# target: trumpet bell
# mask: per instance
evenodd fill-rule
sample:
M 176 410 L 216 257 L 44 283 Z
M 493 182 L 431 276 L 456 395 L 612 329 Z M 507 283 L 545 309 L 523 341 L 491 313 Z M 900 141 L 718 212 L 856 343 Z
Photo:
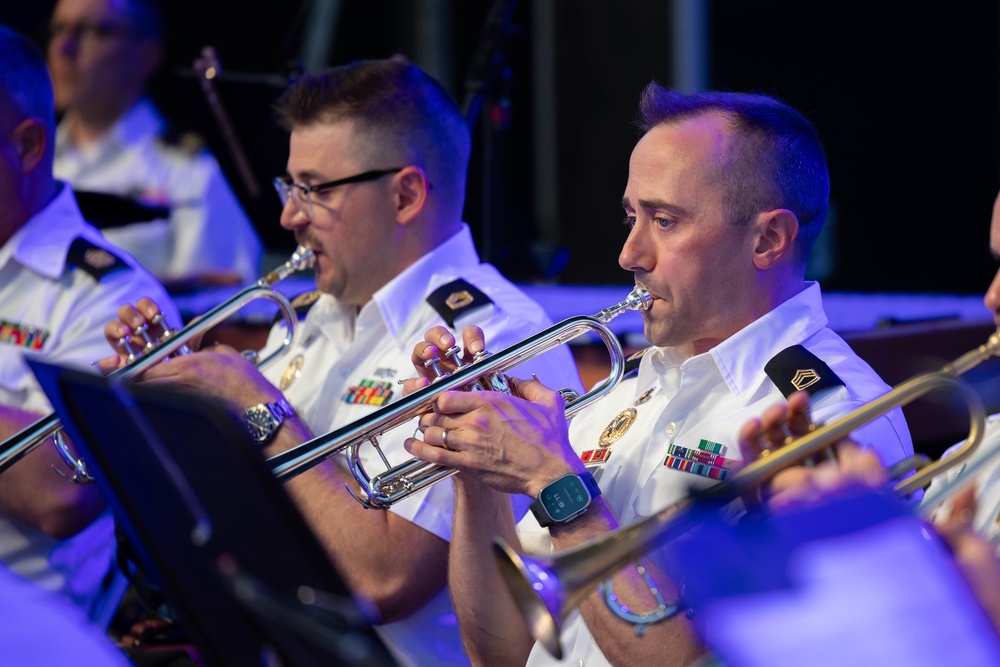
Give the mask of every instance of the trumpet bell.
M 503 542 L 495 542 L 494 547 L 496 559 L 501 575 L 532 636 L 541 643 L 557 660 L 562 660 L 563 656 L 559 636 L 562 625 L 562 611 L 565 606 L 564 599 L 565 586 L 559 582 L 566 577 L 553 569 L 554 561 L 551 557 L 535 559 L 519 553 Z

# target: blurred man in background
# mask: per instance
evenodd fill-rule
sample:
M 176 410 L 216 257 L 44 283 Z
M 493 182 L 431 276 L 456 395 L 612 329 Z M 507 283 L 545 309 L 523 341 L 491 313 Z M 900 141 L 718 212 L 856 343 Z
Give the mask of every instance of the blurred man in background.
M 57 109 L 63 114 L 56 137 L 55 174 L 87 194 L 85 213 L 100 226 L 108 239 L 133 255 L 156 276 L 167 283 L 249 283 L 257 278 L 262 244 L 213 157 L 195 135 L 174 133 L 148 96 L 146 86 L 163 59 L 163 24 L 157 0 L 58 0 L 51 19 L 47 61 L 52 76 Z

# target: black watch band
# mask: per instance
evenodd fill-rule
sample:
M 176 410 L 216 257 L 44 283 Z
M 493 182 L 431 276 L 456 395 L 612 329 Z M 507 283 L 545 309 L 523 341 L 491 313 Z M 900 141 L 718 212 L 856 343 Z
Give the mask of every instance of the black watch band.
M 540 526 L 545 527 L 557 523 L 565 523 L 583 514 L 596 497 L 602 494 L 593 475 L 589 472 L 571 473 L 557 479 L 543 488 L 538 497 L 531 504 L 529 508 L 537 520 Z

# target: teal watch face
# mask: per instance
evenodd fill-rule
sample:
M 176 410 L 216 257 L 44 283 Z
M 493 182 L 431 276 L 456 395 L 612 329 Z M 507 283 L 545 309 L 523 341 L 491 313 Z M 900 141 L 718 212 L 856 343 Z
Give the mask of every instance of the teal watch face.
M 558 522 L 565 521 L 587 508 L 591 499 L 590 493 L 579 478 L 574 475 L 567 475 L 546 486 L 540 495 L 539 500 L 553 521 Z

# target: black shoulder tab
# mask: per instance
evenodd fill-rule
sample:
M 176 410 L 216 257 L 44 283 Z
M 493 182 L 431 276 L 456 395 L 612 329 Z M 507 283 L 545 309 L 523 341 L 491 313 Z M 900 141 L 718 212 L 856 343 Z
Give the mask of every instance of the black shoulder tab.
M 811 396 L 822 389 L 844 385 L 843 381 L 821 360 L 801 345 L 796 345 L 785 349 L 773 357 L 765 366 L 764 371 L 785 397 L 797 391 L 806 390 Z
M 204 150 L 206 144 L 204 138 L 198 133 L 181 128 L 173 124 L 168 124 L 158 138 L 165 145 L 179 150 L 189 155 L 194 155 Z
M 456 320 L 462 315 L 492 303 L 488 296 L 463 279 L 457 279 L 438 288 L 429 295 L 426 300 L 446 322 L 449 327 L 453 327 Z
M 290 303 L 294 310 L 299 321 L 303 320 L 311 308 L 317 301 L 322 293 L 318 290 L 314 290 L 297 295 Z M 272 322 L 276 323 L 283 320 L 283 314 L 279 311 Z
M 130 269 L 129 265 L 122 259 L 108 250 L 94 244 L 79 236 L 71 245 L 68 251 L 66 262 L 67 267 L 74 266 L 88 273 L 99 281 L 105 276 L 116 271 Z
M 84 219 L 99 229 L 108 229 L 142 222 L 146 222 L 169 217 L 170 209 L 162 206 L 150 206 L 119 195 L 104 193 L 84 191 L 74 191 L 75 197 Z
M 642 358 L 649 350 L 654 349 L 651 347 L 647 347 L 636 352 L 626 358 L 624 368 L 624 375 L 628 376 L 638 371 Z

